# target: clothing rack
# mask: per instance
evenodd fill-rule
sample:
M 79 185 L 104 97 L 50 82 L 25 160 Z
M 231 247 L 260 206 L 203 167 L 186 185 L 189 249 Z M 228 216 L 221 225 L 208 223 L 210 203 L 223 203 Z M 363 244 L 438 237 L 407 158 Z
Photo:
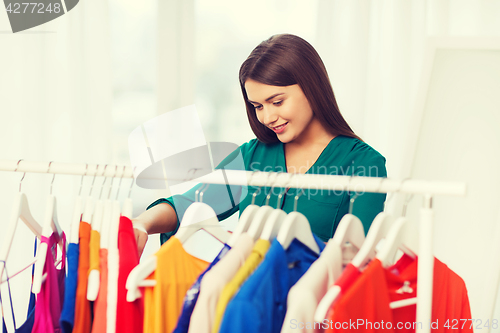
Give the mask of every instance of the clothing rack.
M 428 333 L 430 328 L 432 305 L 433 271 L 434 258 L 432 249 L 433 241 L 433 219 L 432 200 L 435 195 L 466 196 L 466 184 L 462 182 L 448 182 L 415 180 L 411 179 L 395 180 L 387 178 L 371 177 L 306 174 L 297 174 L 253 171 L 225 170 L 219 169 L 207 174 L 211 170 L 193 169 L 186 172 L 181 170 L 170 179 L 193 181 L 210 184 L 224 184 L 254 186 L 290 187 L 307 189 L 382 193 L 395 192 L 424 195 L 423 206 L 420 211 L 419 238 L 418 282 L 419 286 L 417 297 L 417 323 L 423 323 L 417 326 L 417 332 Z M 138 170 L 132 167 L 102 164 L 77 164 L 54 162 L 33 162 L 13 160 L 0 160 L 0 171 L 9 171 L 90 176 L 100 176 L 122 178 L 135 178 L 139 175 L 133 173 Z M 196 174 L 203 175 L 196 178 Z M 161 177 L 157 180 L 166 180 Z

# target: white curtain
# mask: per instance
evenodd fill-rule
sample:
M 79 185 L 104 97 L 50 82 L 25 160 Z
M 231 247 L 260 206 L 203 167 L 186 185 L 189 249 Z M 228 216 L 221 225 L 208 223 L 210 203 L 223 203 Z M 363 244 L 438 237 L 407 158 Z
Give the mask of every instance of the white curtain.
M 10 160 L 51 161 L 74 163 L 112 163 L 112 115 L 111 111 L 112 97 L 108 5 L 106 1 L 86 0 L 80 2 L 74 9 L 59 18 L 38 27 L 14 34 L 10 33 L 10 26 L 6 15 L 0 21 L 0 124 L 1 158 Z M 69 231 L 69 220 L 81 178 L 61 175 L 55 177 L 53 191 L 57 199 L 57 211 L 63 230 Z M 27 195 L 32 213 L 41 223 L 52 176 L 28 173 L 23 181 L 22 189 Z M 16 233 L 7 267 L 10 275 L 31 261 L 33 254 L 33 235 L 21 222 Z M 0 172 L 0 230 L 4 230 L 9 222 L 13 196 L 18 189 L 22 173 Z M 26 316 L 31 270 L 25 272 L 11 281 L 17 324 L 21 324 Z M 9 305 L 5 303 L 6 320 L 10 326 Z M 6 284 L 2 284 L 2 296 L 6 295 Z M 83 195 L 88 195 L 90 186 L 86 185 Z M 0 235 L 0 246 L 4 243 Z
M 409 1 L 383 0 L 379 1 L 361 0 L 319 0 L 317 35 L 316 45 L 327 67 L 340 109 L 356 133 L 385 156 L 388 160 L 387 167 L 393 178 L 402 177 L 402 159 L 406 137 L 414 109 L 413 107 L 420 80 L 427 38 L 431 37 L 458 36 L 500 36 L 500 21 L 497 16 L 500 11 L 500 0 L 430 0 L 426 1 L 414 0 Z

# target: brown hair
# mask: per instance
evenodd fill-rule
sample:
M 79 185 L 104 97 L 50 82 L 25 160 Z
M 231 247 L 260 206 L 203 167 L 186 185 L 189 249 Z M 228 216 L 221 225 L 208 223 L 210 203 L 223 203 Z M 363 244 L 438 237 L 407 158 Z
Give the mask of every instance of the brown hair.
M 251 128 L 258 139 L 265 143 L 279 142 L 277 135 L 270 129 L 260 123 L 257 118 L 254 106 L 250 103 L 244 85 L 247 80 L 251 79 L 264 84 L 278 86 L 287 86 L 297 84 L 301 87 L 311 107 L 313 113 L 332 135 L 341 135 L 356 138 L 362 141 L 352 130 L 340 113 L 326 69 L 320 57 L 314 48 L 305 40 L 297 36 L 289 34 L 281 34 L 272 36 L 258 45 L 240 67 L 239 78 L 241 88 L 246 105 L 247 114 Z

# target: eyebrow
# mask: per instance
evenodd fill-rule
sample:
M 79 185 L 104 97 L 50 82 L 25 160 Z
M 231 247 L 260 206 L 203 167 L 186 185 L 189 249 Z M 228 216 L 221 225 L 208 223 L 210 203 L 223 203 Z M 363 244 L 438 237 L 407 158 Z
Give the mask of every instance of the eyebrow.
M 266 102 L 278 96 L 285 94 L 286 93 L 281 92 L 283 93 L 278 93 L 273 95 L 269 97 L 265 100 Z M 261 104 L 250 100 L 247 101 L 253 104 Z

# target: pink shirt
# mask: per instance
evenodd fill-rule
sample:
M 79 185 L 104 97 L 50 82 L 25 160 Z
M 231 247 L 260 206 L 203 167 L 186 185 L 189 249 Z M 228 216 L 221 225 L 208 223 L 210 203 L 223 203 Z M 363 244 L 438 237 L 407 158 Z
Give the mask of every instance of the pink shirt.
M 253 238 L 246 233 L 242 233 L 238 239 L 235 246 L 209 271 L 205 275 L 201 281 L 199 297 L 192 314 L 189 326 L 189 333 L 210 333 L 212 328 L 219 296 L 225 286 L 234 276 L 251 252 L 254 244 Z

